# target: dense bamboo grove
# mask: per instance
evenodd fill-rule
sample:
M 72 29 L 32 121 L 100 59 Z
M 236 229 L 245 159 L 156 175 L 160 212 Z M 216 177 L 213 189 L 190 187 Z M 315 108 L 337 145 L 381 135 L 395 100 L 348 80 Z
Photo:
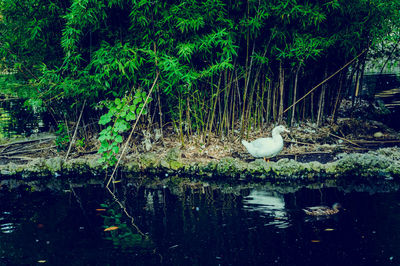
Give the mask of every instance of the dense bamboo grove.
M 144 109 L 139 125 L 163 129 L 164 125 L 173 125 L 184 143 L 185 136 L 199 134 L 205 137 L 212 131 L 220 136 L 228 136 L 237 128 L 242 135 L 248 130 L 283 121 L 289 124 L 309 120 L 322 124 L 329 115 L 333 117 L 343 96 L 357 96 L 366 60 L 369 55 L 392 58 L 397 49 L 381 49 L 383 43 L 397 43 L 399 39 L 400 1 L 364 0 L 300 1 L 289 0 L 257 1 L 253 0 L 243 1 L 216 0 L 198 1 L 73 0 L 69 1 L 53 0 L 1 0 L 1 69 L 18 73 L 3 77 L 3 91 L 28 97 L 30 106 L 46 110 L 58 124 L 63 124 L 65 120 L 76 121 L 81 109 L 85 104 L 84 119 L 100 119 L 103 131 L 100 138 L 106 150 L 118 151 L 118 144 L 110 146 L 111 142 L 122 143 L 122 136 L 137 119 L 149 92 L 151 97 Z

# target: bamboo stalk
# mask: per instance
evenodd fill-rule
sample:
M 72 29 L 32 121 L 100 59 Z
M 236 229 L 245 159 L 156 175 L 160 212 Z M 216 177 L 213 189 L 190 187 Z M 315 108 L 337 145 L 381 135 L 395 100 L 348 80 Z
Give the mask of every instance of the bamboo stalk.
M 190 112 L 191 109 L 190 108 L 189 93 L 187 93 L 186 98 L 186 121 L 188 130 L 188 134 L 191 135 L 192 133 L 191 119 Z
M 336 115 L 335 117 L 336 111 L 340 105 L 341 93 L 342 88 L 344 79 L 343 71 L 340 75 L 339 80 L 339 87 L 335 103 L 332 114 L 332 124 L 336 119 Z
M 281 124 L 283 119 L 283 108 L 284 98 L 283 100 L 284 92 L 284 82 L 285 76 L 284 69 L 282 65 L 282 63 L 280 60 L 279 69 L 279 84 L 280 100 L 278 118 L 278 123 Z
M 303 96 L 294 103 L 295 104 L 296 104 L 301 101 L 305 98 L 315 90 L 323 84 L 325 83 L 344 69 L 351 64 L 359 57 L 367 51 L 369 47 L 368 47 L 365 49 L 355 57 L 327 78 L 326 79 L 322 81 L 314 87 Z M 285 109 L 283 112 L 284 113 L 286 112 L 293 107 L 293 103 L 292 105 Z
M 214 123 L 214 119 L 216 110 L 217 99 L 215 99 L 213 107 L 211 113 L 211 118 L 208 127 L 208 134 L 209 138 L 207 138 L 206 143 L 207 145 L 210 139 L 211 133 L 211 131 Z M 222 73 L 221 72 L 219 79 L 217 87 L 216 97 L 218 97 L 220 90 L 220 85 L 222 77 Z M 211 97 L 214 98 L 214 95 Z
M 278 86 L 275 84 L 274 83 L 272 99 L 273 103 L 272 104 L 272 108 L 273 120 L 276 121 L 277 119 L 278 114 L 277 113 L 278 107 L 277 109 L 278 101 Z
M 360 92 L 360 85 L 362 90 L 362 85 L 364 77 L 365 68 L 366 64 L 366 60 L 367 54 L 366 54 L 364 55 L 363 55 L 362 59 L 361 72 L 358 82 L 357 89 L 355 97 L 358 97 Z
M 0 145 L 0 147 L 6 147 L 14 145 L 28 144 L 27 143 L 46 141 L 53 140 L 57 137 L 53 136 L 47 136 L 42 138 L 31 140 L 22 140 L 9 143 L 3 144 Z
M 208 108 L 207 113 L 207 118 L 205 128 L 204 135 L 204 139 L 207 139 L 207 136 L 209 125 L 211 118 L 211 113 L 210 108 Z M 213 98 L 214 93 L 214 89 L 213 76 L 211 76 L 211 83 L 210 81 L 211 87 L 211 96 L 209 97 L 210 103 L 211 104 L 207 105 L 212 107 L 214 104 L 214 96 Z
M 233 98 L 231 100 L 231 111 L 232 109 L 231 114 L 232 112 L 231 116 L 230 120 L 231 119 L 230 123 L 231 125 L 231 132 L 235 131 L 234 130 L 235 116 L 236 104 L 235 106 L 236 100 L 236 90 L 233 89 Z
M 272 101 L 271 103 L 272 93 L 272 81 L 271 78 L 268 82 L 267 100 L 266 115 L 266 120 L 267 124 L 269 123 L 271 114 L 270 113 L 271 107 Z
M 296 106 L 295 101 L 296 103 L 297 90 L 298 80 L 298 76 L 301 65 L 299 64 L 296 70 L 295 75 L 294 85 L 293 92 L 293 107 L 291 120 L 290 124 L 293 125 L 294 121 Z
M 75 139 L 79 125 L 79 124 L 81 120 L 84 108 L 86 103 L 86 99 L 85 98 L 79 117 L 77 123 L 75 127 L 74 133 L 70 142 L 70 144 L 67 152 L 65 158 L 66 161 L 68 157 L 68 156 L 70 152 L 71 148 L 75 141 Z
M 321 117 L 323 114 L 323 102 L 325 91 L 323 87 L 321 92 L 318 103 L 317 121 L 317 126 L 321 126 L 320 125 L 322 119 Z
M 329 132 L 328 133 L 328 134 L 334 137 L 338 138 L 342 140 L 350 143 L 356 146 L 360 147 L 361 146 L 356 143 L 352 141 L 347 139 L 333 134 Z
M 322 86 L 321 92 L 320 94 L 319 105 L 317 119 L 317 126 L 320 126 L 321 122 L 322 122 L 324 113 L 325 105 L 325 98 L 326 88 L 326 84 L 325 82 Z M 327 74 L 327 70 L 325 67 L 324 79 L 326 78 Z
M 356 69 L 355 67 L 356 71 L 356 77 L 354 87 L 355 85 L 354 91 L 352 95 L 353 96 L 352 99 L 353 105 L 354 103 L 356 95 L 357 96 L 359 88 L 359 81 L 360 73 L 361 69 L 360 71 L 361 60 L 359 59 L 357 62 Z
M 247 63 L 246 64 L 245 81 L 245 86 L 243 96 L 243 104 L 242 108 L 241 121 L 240 138 L 243 138 L 243 136 L 245 125 L 245 114 L 246 106 L 247 94 L 252 68 L 253 62 L 253 58 L 255 57 L 251 57 L 249 66 L 247 69 Z M 253 43 L 252 55 L 254 54 L 255 46 L 255 40 Z M 246 63 L 247 61 L 247 59 L 246 58 Z M 248 71 L 246 70 L 249 69 Z
M 266 88 L 265 81 L 261 83 L 261 99 L 260 103 L 261 101 L 261 106 L 259 110 L 260 114 L 259 112 L 260 122 L 260 127 L 263 128 L 264 124 L 264 104 L 265 92 Z
M 229 115 L 228 106 L 229 106 L 228 102 L 230 97 L 231 91 L 231 84 L 229 87 L 226 81 L 228 80 L 232 81 L 231 80 L 233 77 L 233 75 L 231 75 L 231 72 L 227 73 L 229 71 L 225 71 L 225 76 L 224 81 L 225 79 L 224 94 L 224 107 L 220 129 L 220 134 L 222 134 L 224 130 L 225 129 L 228 134 L 229 128 Z
M 161 93 L 160 94 L 159 84 L 157 84 L 157 90 L 156 88 L 157 94 L 158 107 L 159 115 L 159 125 L 161 136 L 162 143 L 164 144 L 163 131 L 163 121 L 161 103 L 160 95 Z
M 311 93 L 310 102 L 310 109 L 311 121 L 315 122 L 314 121 L 314 92 Z
M 17 150 L 6 152 L 2 152 L 2 155 L 6 155 L 8 156 L 18 154 L 19 154 L 36 153 L 41 151 L 53 149 L 51 148 L 54 148 L 58 146 L 54 145 L 53 146 L 41 148 L 34 149 L 28 150 L 25 149 L 21 150 Z
M 400 143 L 400 140 L 371 140 L 373 141 L 367 140 L 353 140 L 353 142 L 361 144 L 380 144 L 384 143 L 382 144 L 389 143 Z
M 28 161 L 35 160 L 36 158 L 35 156 L 34 158 L 23 156 L 13 156 L 5 155 L 7 156 L 0 155 L 0 159 L 1 158 L 8 160 L 30 160 Z
M 182 106 L 182 101 L 180 96 L 178 99 L 178 108 L 179 118 L 178 129 L 180 136 L 182 146 L 184 146 L 184 142 L 183 129 L 183 124 L 182 111 L 183 107 Z

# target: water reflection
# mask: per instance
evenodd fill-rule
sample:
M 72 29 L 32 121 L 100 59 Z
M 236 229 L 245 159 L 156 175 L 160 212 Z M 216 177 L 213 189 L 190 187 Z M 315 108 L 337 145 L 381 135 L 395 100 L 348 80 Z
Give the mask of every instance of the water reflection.
M 5 211 L 3 211 L 0 215 L 0 232 L 5 234 L 9 234 L 14 232 L 16 229 L 16 224 L 12 222 L 11 221 L 12 217 L 11 212 Z
M 0 224 L 0 231 L 3 233 L 9 234 L 10 233 L 14 232 L 14 231 L 16 227 L 13 223 L 7 223 L 3 224 Z
M 264 224 L 266 225 L 273 225 L 279 228 L 287 228 L 290 224 L 288 214 L 285 207 L 285 203 L 283 195 L 279 194 L 275 192 L 271 192 L 253 189 L 248 196 L 244 198 L 243 202 L 243 206 L 245 210 L 252 211 L 256 211 L 267 215 L 273 218 L 272 220 Z
M 148 190 L 147 192 L 146 190 L 144 194 L 145 198 L 145 204 L 143 208 L 148 211 L 154 214 L 155 214 L 155 206 L 159 204 L 163 204 L 163 200 L 164 200 L 163 194 L 161 190 L 156 191 L 152 191 Z
M 138 225 L 148 238 L 140 236 L 121 209 L 101 186 L 75 187 L 72 192 L 57 192 L 52 191 L 32 192 L 21 186 L 11 192 L 5 189 L 0 190 L 0 265 L 34 265 L 40 260 L 46 260 L 49 265 L 71 265 L 71 260 L 80 262 L 76 265 L 203 265 L 385 265 L 399 265 L 400 251 L 400 229 L 397 225 L 400 221 L 400 193 L 392 192 L 371 194 L 367 192 L 341 191 L 335 188 L 308 189 L 302 188 L 293 192 L 278 192 L 259 187 L 252 189 L 239 189 L 235 192 L 223 193 L 221 189 L 209 186 L 206 190 L 192 185 L 185 188 L 162 187 L 158 188 L 134 188 L 121 185 L 116 185 L 116 193 Z M 328 203 L 339 201 L 347 210 L 326 219 L 307 220 L 308 216 L 301 211 L 302 207 Z M 103 231 L 114 226 L 115 230 Z
M 134 222 L 134 218 L 129 221 L 129 219 L 124 219 L 123 214 L 125 214 L 121 212 L 121 206 L 114 201 L 111 200 L 106 203 L 101 204 L 102 209 L 96 209 L 97 211 L 102 210 L 106 211 L 101 215 L 104 220 L 103 224 L 104 232 L 104 238 L 107 240 L 112 241 L 114 248 L 131 251 L 135 250 L 139 250 L 142 252 L 148 250 L 154 249 L 154 247 L 150 237 L 143 234 Z

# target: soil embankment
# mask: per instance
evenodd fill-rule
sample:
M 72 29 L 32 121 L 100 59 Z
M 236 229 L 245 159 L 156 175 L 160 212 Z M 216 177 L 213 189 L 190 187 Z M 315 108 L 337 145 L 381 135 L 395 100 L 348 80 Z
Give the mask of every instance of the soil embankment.
M 132 177 L 144 174 L 162 179 L 166 176 L 192 176 L 204 180 L 223 179 L 236 181 L 250 181 L 275 180 L 283 183 L 296 181 L 307 182 L 315 182 L 321 180 L 339 180 L 351 177 L 369 178 L 385 180 L 396 180 L 400 178 L 400 149 L 395 145 L 400 144 L 399 134 L 381 123 L 375 121 L 363 122 L 358 120 L 342 119 L 334 125 L 317 128 L 312 125 L 304 125 L 290 129 L 291 133 L 285 136 L 285 146 L 284 151 L 270 162 L 252 158 L 239 143 L 239 139 L 228 137 L 224 140 L 215 138 L 210 140 L 207 146 L 194 137 L 186 142 L 184 146 L 174 140 L 173 136 L 165 137 L 162 142 L 151 141 L 152 146 L 150 151 L 145 151 L 145 147 L 140 145 L 140 140 L 136 140 L 139 145 L 132 146 L 119 168 L 118 173 L 128 177 Z M 91 149 L 82 150 L 76 149 L 66 161 L 64 152 L 57 152 L 54 142 L 55 135 L 42 135 L 35 138 L 11 141 L 0 145 L 0 175 L 2 179 L 9 177 L 16 177 L 24 179 L 38 179 L 46 177 L 57 177 L 80 178 L 97 177 L 101 179 L 110 174 L 110 169 L 106 169 L 98 161 L 99 156 L 95 152 L 96 148 L 95 139 Z M 254 131 L 249 139 L 257 138 L 262 135 L 262 131 Z

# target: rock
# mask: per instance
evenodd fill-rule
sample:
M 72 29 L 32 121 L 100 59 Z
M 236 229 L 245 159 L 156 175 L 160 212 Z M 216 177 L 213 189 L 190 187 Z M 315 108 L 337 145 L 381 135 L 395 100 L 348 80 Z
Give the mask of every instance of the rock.
M 239 162 L 238 160 L 231 157 L 227 157 L 222 159 L 217 163 L 215 167 L 215 171 L 218 175 L 235 176 L 237 175 L 240 170 Z
M 178 148 L 173 148 L 168 151 L 166 157 L 160 160 L 158 165 L 168 170 L 178 170 L 185 167 L 185 165 L 182 161 L 182 153 L 180 149 Z M 155 155 L 158 159 L 158 157 L 155 153 Z
M 157 153 L 147 153 L 140 156 L 130 155 L 120 165 L 123 173 L 128 177 L 134 178 L 143 173 L 157 174 L 149 177 L 164 179 L 166 173 L 173 175 L 192 175 L 199 179 L 212 179 L 217 177 L 239 181 L 243 180 L 252 181 L 264 180 L 277 185 L 287 184 L 294 181 L 304 183 L 317 180 L 330 180 L 334 183 L 338 180 L 344 180 L 349 178 L 372 178 L 376 180 L 398 180 L 400 176 L 400 149 L 396 147 L 381 149 L 364 153 L 339 154 L 335 161 L 324 164 L 317 162 L 302 163 L 294 160 L 285 158 L 275 162 L 268 162 L 258 159 L 248 163 L 236 158 L 228 157 L 222 159 L 205 162 L 190 162 L 181 160 L 181 151 L 177 148 L 171 149 L 165 157 L 160 159 Z M 67 177 L 87 180 L 95 176 L 99 179 L 103 179 L 105 172 L 102 164 L 98 163 L 97 157 L 71 159 L 66 162 L 61 158 L 44 159 L 40 158 L 33 160 L 26 164 L 20 165 L 11 162 L 5 165 L 0 165 L 0 179 L 7 177 L 18 177 L 31 180 L 38 180 L 48 177 L 56 177 L 60 179 Z
M 53 173 L 58 172 L 61 170 L 63 161 L 62 158 L 58 157 L 56 157 L 54 158 L 47 159 L 45 162 L 45 165 L 49 171 Z
M 167 161 L 177 161 L 181 159 L 182 152 L 181 151 L 179 148 L 174 148 L 170 149 L 167 153 L 166 158 Z
M 160 166 L 160 160 L 156 153 L 145 153 L 139 157 L 139 163 L 142 169 L 151 168 L 156 168 Z
M 359 176 L 379 178 L 380 177 L 387 177 L 393 175 L 398 175 L 400 166 L 399 155 L 398 147 L 397 149 L 383 149 L 376 151 L 371 151 L 367 153 L 363 154 L 356 153 L 352 154 L 340 154 L 338 157 L 340 158 L 337 163 L 335 170 L 337 174 L 346 174 Z

